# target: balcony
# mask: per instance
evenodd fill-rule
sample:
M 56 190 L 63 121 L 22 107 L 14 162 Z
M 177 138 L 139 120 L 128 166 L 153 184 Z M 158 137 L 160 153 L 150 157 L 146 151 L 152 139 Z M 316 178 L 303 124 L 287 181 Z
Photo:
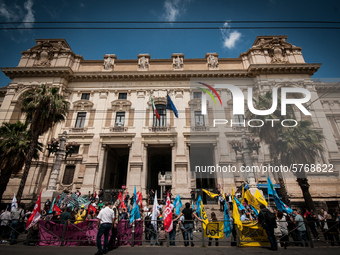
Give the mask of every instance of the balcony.
M 69 131 L 70 132 L 76 133 L 87 132 L 88 128 L 84 127 L 81 127 L 77 128 L 70 128 Z
M 114 127 L 110 127 L 110 132 L 126 132 L 128 131 L 128 127 L 120 126 L 116 126 Z
M 149 131 L 152 132 L 170 132 L 171 130 L 171 128 L 166 126 L 159 126 L 155 127 L 149 127 Z
M 162 175 L 160 171 L 158 174 L 158 185 L 161 186 L 168 186 L 172 185 L 172 172 L 168 171 L 164 173 L 166 174 L 164 175 Z
M 193 131 L 209 131 L 209 127 L 208 127 L 201 125 L 197 125 L 193 127 L 190 129 Z

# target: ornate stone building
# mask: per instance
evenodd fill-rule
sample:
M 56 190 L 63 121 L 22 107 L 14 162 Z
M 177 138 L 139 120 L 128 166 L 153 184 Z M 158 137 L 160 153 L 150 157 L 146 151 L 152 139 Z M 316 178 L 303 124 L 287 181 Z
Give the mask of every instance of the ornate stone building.
M 70 109 L 65 122 L 56 125 L 51 131 L 39 139 L 45 145 L 54 137 L 61 137 L 63 132 L 67 131 L 67 141 L 76 141 L 79 145 L 79 150 L 64 160 L 57 178 L 57 191 L 67 190 L 74 191 L 79 188 L 83 194 L 102 188 L 108 190 L 113 188 L 120 189 L 124 184 L 131 191 L 135 186 L 145 194 L 148 189 L 156 189 L 160 192 L 166 187 L 172 187 L 172 194 L 180 194 L 187 199 L 192 188 L 211 188 L 220 187 L 227 192 L 231 192 L 231 186 L 239 186 L 247 177 L 242 173 L 213 174 L 207 179 L 196 173 L 190 158 L 190 153 L 195 152 L 204 159 L 197 163 L 225 166 L 242 166 L 243 160 L 242 155 L 236 154 L 229 144 L 231 140 L 241 138 L 243 128 L 238 125 L 226 127 L 226 132 L 219 132 L 219 127 L 214 127 L 214 120 L 221 111 L 214 112 L 212 99 L 208 99 L 206 116 L 201 113 L 202 90 L 196 87 L 198 80 L 207 83 L 212 79 L 219 79 L 237 86 L 244 92 L 250 86 L 254 91 L 254 96 L 270 90 L 274 87 L 300 87 L 308 89 L 312 95 L 310 108 L 311 116 L 302 116 L 298 109 L 294 110 L 296 119 L 308 118 L 314 122 L 314 128 L 322 130 L 326 138 L 324 143 L 325 151 L 318 158 L 319 164 L 333 164 L 333 172 L 321 175 L 309 174 L 310 191 L 315 201 L 334 207 L 338 205 L 339 198 L 340 140 L 340 89 L 336 84 L 316 82 L 310 78 L 322 64 L 305 63 L 300 48 L 286 42 L 287 36 L 258 36 L 250 49 L 236 58 L 219 58 L 217 53 L 206 53 L 205 58 L 187 59 L 180 53 L 173 53 L 169 59 L 152 59 L 149 54 L 139 54 L 136 60 L 121 60 L 114 54 L 106 54 L 102 60 L 84 60 L 81 55 L 76 55 L 64 39 L 38 39 L 35 46 L 23 52 L 18 66 L 1 69 L 12 81 L 0 91 L 0 122 L 13 122 L 24 119 L 19 110 L 20 99 L 24 92 L 34 89 L 41 84 L 57 87 L 70 103 Z M 46 190 L 51 178 L 51 172 L 55 159 L 54 155 L 49 156 L 45 147 L 39 159 L 32 164 L 24 192 L 23 201 L 31 201 L 41 189 Z M 292 202 L 298 203 L 303 201 L 301 191 L 293 175 L 291 173 L 283 175 Z M 238 122 L 243 121 L 243 116 L 231 116 L 232 96 L 225 90 L 217 90 L 221 98 L 222 114 L 225 119 L 237 118 Z M 267 146 L 262 142 L 259 154 L 252 153 L 253 165 L 267 165 L 271 163 Z M 17 190 L 20 180 L 20 174 L 11 178 L 4 197 L 8 202 Z M 177 108 L 179 117 L 175 117 L 172 111 L 166 109 L 167 93 Z M 255 173 L 256 183 L 266 183 L 266 174 Z M 155 116 L 152 108 L 151 96 L 160 115 L 159 121 Z M 271 175 L 273 181 L 276 176 Z

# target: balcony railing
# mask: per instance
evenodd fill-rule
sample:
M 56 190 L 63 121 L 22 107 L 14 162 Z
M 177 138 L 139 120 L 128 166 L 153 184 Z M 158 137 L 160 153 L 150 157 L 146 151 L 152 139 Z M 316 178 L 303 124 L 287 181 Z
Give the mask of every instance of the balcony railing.
M 70 128 L 69 131 L 72 132 L 78 133 L 82 132 L 86 132 L 87 130 L 87 128 L 85 127 L 82 127 L 78 128 Z
M 170 132 L 171 130 L 171 128 L 166 126 L 162 127 L 163 126 L 159 126 L 155 127 L 149 127 L 149 131 L 154 132 Z
M 110 132 L 127 132 L 128 128 L 129 127 L 120 126 L 116 126 L 114 127 L 110 127 Z

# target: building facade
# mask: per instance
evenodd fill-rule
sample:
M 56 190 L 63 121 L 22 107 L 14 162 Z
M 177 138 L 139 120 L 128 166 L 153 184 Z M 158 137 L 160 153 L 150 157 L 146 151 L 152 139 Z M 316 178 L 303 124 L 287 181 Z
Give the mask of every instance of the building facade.
M 333 165 L 333 171 L 321 175 L 316 173 L 309 175 L 310 191 L 315 202 L 337 207 L 340 196 L 338 172 L 340 168 L 340 89 L 336 84 L 313 81 L 311 77 L 322 64 L 305 63 L 300 49 L 286 41 L 287 36 L 258 36 L 250 49 L 236 58 L 219 58 L 217 53 L 206 53 L 205 58 L 185 59 L 183 54 L 174 52 L 169 59 L 152 59 L 149 54 L 139 54 L 135 60 L 120 60 L 113 54 L 106 54 L 101 60 L 84 60 L 82 56 L 74 53 L 64 39 L 37 39 L 35 47 L 23 52 L 18 66 L 1 69 L 11 80 L 10 84 L 0 90 L 1 117 L 0 122 L 13 122 L 26 119 L 19 111 L 20 99 L 25 92 L 34 89 L 41 84 L 57 87 L 70 104 L 70 109 L 66 119 L 39 139 L 45 146 L 53 137 L 60 138 L 63 132 L 67 131 L 67 142 L 73 141 L 79 144 L 77 151 L 62 161 L 62 166 L 56 178 L 58 191 L 79 189 L 83 194 L 97 190 L 121 189 L 125 185 L 131 192 L 134 186 L 145 194 L 150 188 L 161 192 L 166 188 L 172 188 L 172 193 L 189 199 L 190 190 L 196 188 L 221 188 L 228 193 L 232 186 L 240 186 L 248 177 L 243 173 L 213 173 L 208 178 L 196 172 L 194 165 L 242 166 L 244 161 L 241 154 L 236 154 L 229 144 L 232 139 L 241 139 L 243 127 L 244 116 L 232 115 L 233 97 L 228 90 L 216 89 L 222 101 L 220 111 L 214 111 L 212 98 L 207 99 L 206 114 L 202 114 L 202 97 L 207 94 L 196 85 L 200 82 L 212 85 L 219 81 L 237 86 L 246 94 L 249 87 L 253 88 L 253 96 L 265 93 L 275 87 L 298 87 L 308 89 L 311 93 L 310 116 L 303 116 L 298 109 L 294 109 L 295 119 L 308 119 L 313 122 L 314 128 L 322 130 L 325 136 L 324 151 L 317 159 L 319 164 Z M 33 162 L 24 191 L 23 200 L 29 202 L 34 199 L 41 189 L 47 190 L 52 177 L 51 173 L 55 160 L 55 154 L 49 155 L 45 147 L 38 160 Z M 284 178 L 290 198 L 293 203 L 300 203 L 304 200 L 293 173 L 285 173 Z M 271 165 L 268 146 L 262 142 L 258 153 L 252 152 L 253 165 Z M 20 173 L 11 179 L 3 199 L 9 201 L 17 190 L 21 177 Z M 226 126 L 223 132 L 213 123 L 216 118 L 233 120 L 236 125 Z M 178 118 L 166 107 L 168 94 L 178 110 Z M 255 173 L 256 183 L 266 183 L 266 173 Z M 159 114 L 159 120 L 154 113 L 151 98 L 152 98 Z M 189 158 L 195 153 L 195 163 Z M 274 174 L 270 174 L 273 181 L 278 177 Z

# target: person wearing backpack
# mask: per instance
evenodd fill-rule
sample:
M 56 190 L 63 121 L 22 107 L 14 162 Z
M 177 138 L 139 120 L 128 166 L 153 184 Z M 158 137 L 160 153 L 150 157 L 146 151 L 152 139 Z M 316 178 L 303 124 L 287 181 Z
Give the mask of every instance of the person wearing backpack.
M 277 226 L 276 222 L 276 218 L 275 214 L 270 211 L 262 204 L 260 206 L 260 211 L 258 217 L 258 221 L 260 225 L 261 223 L 266 232 L 268 237 L 268 239 L 271 245 L 271 248 L 269 249 L 276 251 L 277 249 L 277 243 L 276 238 L 274 234 L 274 228 L 278 227 Z

